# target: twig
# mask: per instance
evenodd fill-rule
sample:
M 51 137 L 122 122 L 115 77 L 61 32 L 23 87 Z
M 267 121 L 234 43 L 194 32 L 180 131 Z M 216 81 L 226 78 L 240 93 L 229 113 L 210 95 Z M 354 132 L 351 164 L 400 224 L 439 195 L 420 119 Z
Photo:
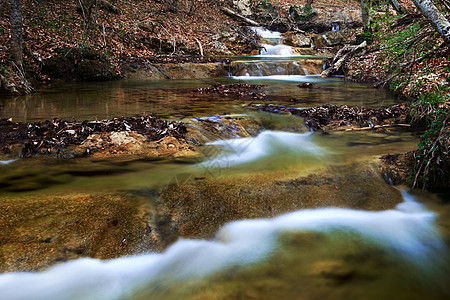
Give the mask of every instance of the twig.
M 202 46 L 200 42 L 197 38 L 194 37 L 194 38 L 197 43 L 199 47 L 200 55 L 201 56 L 203 57 L 204 56 L 203 54 L 203 50 Z
M 102 23 L 103 35 L 103 39 L 105 47 L 107 46 L 106 41 L 106 36 L 104 23 Z
M 382 125 L 376 125 L 371 127 L 353 128 L 345 129 L 345 131 L 357 131 L 370 130 L 382 128 L 393 127 L 411 127 L 411 125 L 409 124 L 384 124 Z
M 428 157 L 431 153 L 431 157 L 428 161 L 427 165 L 425 166 L 424 173 L 425 177 L 427 175 L 429 170 L 429 166 L 434 157 L 434 152 L 436 151 L 433 151 L 437 144 L 442 133 L 445 128 L 445 124 L 446 124 L 450 117 L 450 115 L 446 115 L 448 116 L 444 119 L 442 127 L 437 137 L 434 141 L 432 146 L 428 152 L 429 153 L 426 153 L 425 157 Z M 415 175 L 415 179 L 413 184 L 413 188 L 415 188 L 417 184 L 417 181 L 422 170 L 423 165 L 425 160 L 423 159 L 422 159 L 418 170 Z M 424 187 L 425 189 L 425 184 Z

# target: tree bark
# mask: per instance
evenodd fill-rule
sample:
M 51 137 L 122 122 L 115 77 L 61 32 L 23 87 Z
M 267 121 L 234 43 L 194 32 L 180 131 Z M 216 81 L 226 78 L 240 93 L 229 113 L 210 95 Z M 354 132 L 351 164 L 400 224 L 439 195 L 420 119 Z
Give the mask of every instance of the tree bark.
M 450 46 L 450 23 L 438 9 L 430 0 L 412 0 L 415 5 L 419 10 L 428 20 L 431 24 L 434 29 L 439 33 L 444 40 L 446 44 Z
M 362 17 L 363 29 L 364 33 L 368 34 L 371 33 L 370 22 L 369 8 L 367 2 L 369 0 L 361 0 L 361 7 Z
M 226 7 L 222 7 L 222 10 L 226 13 L 239 19 L 251 25 L 255 26 L 259 26 L 261 25 L 257 22 L 245 17 L 238 13 Z
M 323 71 L 320 76 L 321 77 L 323 78 L 328 77 L 335 73 L 355 54 L 360 51 L 367 46 L 367 42 L 365 41 L 360 44 L 361 45 L 356 46 L 352 46 L 348 45 L 344 46 L 336 55 L 328 68 Z
M 23 58 L 22 39 L 22 23 L 21 4 L 21 0 L 11 0 L 11 9 L 10 20 L 11 26 L 10 31 L 11 35 L 10 46 L 11 57 L 13 62 L 17 64 L 17 66 L 21 66 Z
M 401 3 L 396 0 L 391 0 L 391 3 L 395 10 L 400 14 L 406 14 L 407 12 L 405 8 Z

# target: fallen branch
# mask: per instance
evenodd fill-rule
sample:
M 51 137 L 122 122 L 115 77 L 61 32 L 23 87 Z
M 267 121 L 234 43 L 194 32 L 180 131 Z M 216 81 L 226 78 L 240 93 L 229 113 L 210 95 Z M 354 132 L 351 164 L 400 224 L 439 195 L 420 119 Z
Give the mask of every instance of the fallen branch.
M 329 67 L 322 72 L 320 76 L 322 78 L 331 76 L 332 74 L 337 72 L 344 64 L 347 60 L 348 60 L 355 54 L 360 51 L 367 46 L 367 44 L 365 40 L 364 42 L 363 42 L 357 46 L 353 46 L 347 45 L 342 48 L 336 55 L 333 59 Z
M 197 43 L 199 48 L 200 56 L 204 56 L 203 54 L 203 50 L 202 46 L 200 42 L 197 38 L 194 38 Z
M 382 128 L 393 127 L 411 127 L 411 125 L 409 124 L 385 124 L 381 125 L 375 125 L 371 127 L 354 128 L 350 128 L 344 130 L 346 131 L 357 131 L 370 130 Z M 337 130 L 339 130 L 338 128 Z
M 254 26 L 261 26 L 259 23 L 248 18 L 247 18 L 240 14 L 228 8 L 224 7 L 222 7 L 222 10 L 226 13 L 234 17 L 238 18 L 238 19 L 247 23 Z

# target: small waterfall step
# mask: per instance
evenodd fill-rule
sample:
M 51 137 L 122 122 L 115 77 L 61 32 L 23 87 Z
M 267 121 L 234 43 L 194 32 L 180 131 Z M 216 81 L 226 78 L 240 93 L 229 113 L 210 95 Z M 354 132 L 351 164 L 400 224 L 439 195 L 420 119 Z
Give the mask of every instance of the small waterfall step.
M 242 76 L 255 77 L 279 75 L 313 75 L 320 74 L 323 68 L 324 61 L 327 57 L 317 55 L 313 48 L 297 48 L 282 44 L 282 36 L 280 32 L 271 31 L 261 27 L 252 27 L 251 29 L 261 36 L 263 43 L 259 55 L 251 56 L 246 59 L 242 58 L 234 61 L 230 64 L 230 76 Z

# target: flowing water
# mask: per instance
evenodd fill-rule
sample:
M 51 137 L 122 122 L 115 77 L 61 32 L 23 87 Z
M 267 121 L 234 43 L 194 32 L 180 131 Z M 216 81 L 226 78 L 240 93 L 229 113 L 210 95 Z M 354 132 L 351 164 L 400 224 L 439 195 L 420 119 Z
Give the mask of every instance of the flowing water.
M 375 211 L 331 207 L 299 210 L 269 218 L 234 221 L 222 227 L 211 240 L 180 239 L 162 253 L 150 253 L 105 261 L 87 258 L 66 262 L 40 272 L 8 273 L 0 274 L 0 299 L 346 299 L 448 299 L 450 274 L 448 209 L 445 201 L 432 194 L 412 194 L 402 191 L 403 202 L 390 209 Z M 381 132 L 338 132 L 326 135 L 308 132 L 298 117 L 249 112 L 241 106 L 254 101 L 214 95 L 199 95 L 192 90 L 216 81 L 227 83 L 243 80 L 265 84 L 263 91 L 269 95 L 266 102 L 301 107 L 309 107 L 326 103 L 378 107 L 395 103 L 388 93 L 358 84 L 345 82 L 338 78 L 326 79 L 303 74 L 248 75 L 217 79 L 174 81 L 124 81 L 90 84 L 62 84 L 29 96 L 1 99 L 0 116 L 20 121 L 32 121 L 53 118 L 97 119 L 146 113 L 166 118 L 187 120 L 192 117 L 204 117 L 213 115 L 242 114 L 261 120 L 266 128 L 253 137 L 211 141 L 205 148 L 215 150 L 206 153 L 209 157 L 195 161 L 133 158 L 109 159 L 82 159 L 62 161 L 47 159 L 23 159 L 0 162 L 0 195 L 5 198 L 111 192 L 160 188 L 180 178 L 221 178 L 284 171 L 294 176 L 303 172 L 309 174 L 325 167 L 359 162 L 389 153 L 405 152 L 413 149 L 417 143 L 416 133 L 403 129 Z M 266 51 L 260 57 L 235 60 L 276 61 L 271 55 L 292 56 L 292 52 L 270 53 Z M 315 82 L 315 89 L 298 89 L 298 82 Z M 223 116 L 209 119 L 219 123 Z M 274 33 L 272 37 L 276 43 L 279 36 Z

